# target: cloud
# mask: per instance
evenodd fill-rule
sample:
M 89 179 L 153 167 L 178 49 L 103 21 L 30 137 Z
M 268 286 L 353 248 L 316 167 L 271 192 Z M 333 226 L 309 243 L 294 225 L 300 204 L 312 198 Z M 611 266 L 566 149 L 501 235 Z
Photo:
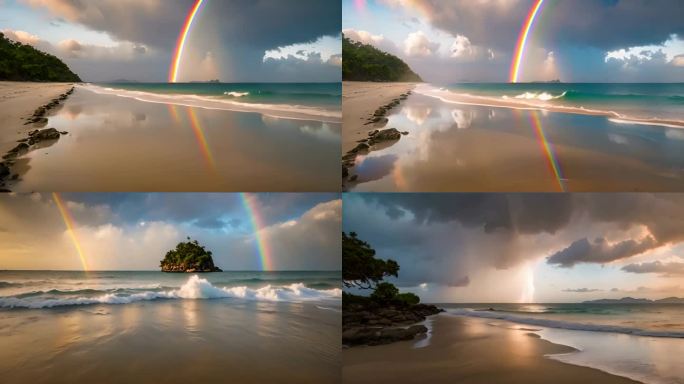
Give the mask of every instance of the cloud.
M 587 293 L 603 291 L 602 289 L 597 289 L 583 288 L 580 288 L 576 289 L 565 289 L 561 290 L 564 292 L 579 293 Z
M 647 237 L 639 241 L 630 239 L 614 243 L 610 243 L 604 238 L 598 238 L 591 242 L 585 238 L 576 241 L 566 248 L 552 255 L 547 259 L 547 263 L 556 265 L 568 268 L 580 263 L 596 263 L 603 264 L 631 257 L 642 253 L 654 248 L 658 243 L 651 237 Z
M 439 43 L 433 42 L 429 40 L 425 33 L 420 31 L 410 33 L 404 42 L 404 53 L 409 56 L 429 56 L 435 54 L 439 47 Z
M 680 67 L 684 67 L 684 54 L 682 54 L 674 57 L 672 61 L 672 65 Z
M 157 268 L 159 261 L 166 252 L 189 235 L 213 251 L 215 262 L 224 269 L 253 270 L 261 268 L 254 230 L 237 194 L 227 193 L 201 194 L 190 193 L 152 194 L 79 194 L 64 194 L 62 198 L 74 220 L 74 231 L 90 268 L 99 269 L 147 270 Z M 338 270 L 340 266 L 341 203 L 336 194 L 282 194 L 264 195 L 258 194 L 252 196 L 267 226 L 260 229 L 260 234 L 267 242 L 274 266 L 279 269 L 295 269 L 300 270 L 321 269 Z M 0 264 L 3 268 L 18 269 L 82 269 L 81 263 L 72 239 L 50 195 L 10 195 L 0 196 L 0 220 L 6 230 L 0 233 Z
M 468 38 L 462 35 L 457 35 L 450 49 L 451 57 L 459 57 L 470 56 L 475 52 L 470 41 Z
M 374 35 L 367 31 L 363 30 L 357 30 L 346 28 L 348 29 L 343 29 L 343 34 L 348 38 L 355 41 L 360 42 L 364 44 L 371 45 L 378 47 L 385 39 L 383 35 Z
M 666 277 L 675 276 L 680 276 L 684 275 L 684 263 L 678 262 L 669 262 L 669 263 L 658 261 L 651 262 L 647 262 L 635 264 L 631 264 L 621 267 L 623 271 L 640 274 L 649 273 L 656 273 Z
M 20 42 L 24 44 L 33 45 L 37 44 L 41 39 L 37 36 L 27 32 L 21 30 L 17 30 L 3 29 L 2 32 L 5 36 L 11 40 Z

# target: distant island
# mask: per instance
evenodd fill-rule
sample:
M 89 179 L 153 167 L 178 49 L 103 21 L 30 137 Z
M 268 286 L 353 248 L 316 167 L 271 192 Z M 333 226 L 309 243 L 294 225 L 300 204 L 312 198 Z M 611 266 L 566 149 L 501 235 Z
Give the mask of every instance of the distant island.
M 624 297 L 620 299 L 602 299 L 586 301 L 582 302 L 585 304 L 684 304 L 684 298 L 672 297 L 665 298 L 657 300 L 653 300 L 641 298 Z
M 81 82 L 80 77 L 71 71 L 67 65 L 58 58 L 54 56 L 36 49 L 29 45 L 13 41 L 5 37 L 4 33 L 0 33 L 0 80 L 9 81 L 55 82 Z
M 420 76 L 413 72 L 407 64 L 398 57 L 382 51 L 372 46 L 351 40 L 343 35 L 342 56 L 343 54 L 342 73 L 342 79 L 346 81 L 401 82 L 422 82 Z
M 220 83 L 222 82 L 218 79 L 212 79 L 214 80 L 202 81 L 190 81 L 190 83 Z
M 211 251 L 207 251 L 204 246 L 199 245 L 198 240 L 191 240 L 189 236 L 186 242 L 180 242 L 175 249 L 168 251 L 164 258 L 160 263 L 161 271 L 166 272 L 190 273 L 213 272 L 222 272 L 221 269 L 214 265 Z

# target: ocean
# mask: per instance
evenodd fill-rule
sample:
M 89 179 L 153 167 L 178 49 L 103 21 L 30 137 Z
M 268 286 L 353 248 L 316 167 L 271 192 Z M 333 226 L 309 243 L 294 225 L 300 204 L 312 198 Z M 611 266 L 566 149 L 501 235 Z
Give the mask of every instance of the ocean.
M 132 272 L 126 271 L 87 272 L 75 271 L 0 271 L 0 309 L 48 308 L 77 305 L 112 304 L 128 304 L 139 301 L 201 299 L 222 299 L 295 302 L 302 301 L 315 301 L 336 303 L 340 297 L 340 275 L 336 272 L 225 272 L 193 275 L 187 274 L 175 274 L 147 271 Z
M 666 384 L 684 384 L 684 338 L 684 304 L 594 304 L 586 303 L 564 304 L 508 304 L 474 303 L 469 304 L 439 304 L 449 315 L 473 317 L 482 319 L 491 325 L 530 331 L 553 343 L 565 345 L 575 348 L 577 352 L 547 356 L 567 363 L 595 368 L 613 374 L 631 378 L 645 383 Z
M 146 382 L 186 383 L 191 382 L 229 382 L 252 383 L 273 382 L 312 383 L 339 381 L 339 352 L 341 333 L 340 272 L 229 272 L 202 274 L 167 274 L 159 272 L 113 272 L 0 271 L 0 371 L 3 383 L 58 383 L 91 382 L 101 383 Z
M 674 120 L 684 123 L 684 83 L 462 83 L 446 85 L 442 87 L 453 93 L 487 97 L 496 100 L 510 100 L 536 106 L 552 105 L 580 109 L 603 111 L 627 117 L 643 119 L 659 119 Z

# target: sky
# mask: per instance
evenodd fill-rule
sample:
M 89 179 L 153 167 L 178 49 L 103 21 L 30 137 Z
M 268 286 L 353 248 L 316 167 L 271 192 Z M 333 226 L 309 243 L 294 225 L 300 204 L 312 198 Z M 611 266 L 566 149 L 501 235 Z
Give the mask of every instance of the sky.
M 226 82 L 335 82 L 341 79 L 341 12 L 339 0 L 205 0 L 191 28 L 182 58 L 178 81 L 202 81 L 217 79 Z M 177 40 L 194 0 L 0 0 L 0 30 L 8 37 L 53 54 L 67 63 L 84 81 L 103 82 L 121 79 L 148 82 L 166 82 Z
M 341 270 L 341 201 L 338 194 L 313 193 L 299 194 L 249 194 L 261 219 L 261 225 L 258 230 L 253 229 L 252 218 L 239 195 L 234 193 L 75 193 L 61 194 L 61 199 L 74 222 L 73 233 L 69 231 L 53 196 L 49 194 L 29 194 L 3 194 L 0 198 L 0 269 L 83 270 L 83 265 L 75 243 L 81 248 L 89 270 L 158 270 L 160 261 L 167 252 L 189 236 L 213 252 L 214 263 L 224 270 L 262 270 L 260 254 L 257 248 L 257 237 L 263 239 L 270 251 L 273 270 Z
M 519 81 L 548 81 L 558 79 L 565 82 L 684 82 L 684 2 L 678 0 L 545 0 L 530 32 L 521 65 Z M 443 84 L 464 81 L 507 82 L 514 53 L 522 27 L 536 0 L 343 0 L 343 31 L 346 37 L 372 45 L 402 58 L 426 81 Z
M 342 227 L 345 232 L 355 232 L 375 249 L 379 258 L 396 260 L 400 266 L 399 277 L 389 279 L 405 292 L 415 292 L 425 302 L 547 302 L 577 302 L 594 299 L 632 297 L 655 299 L 673 296 L 684 297 L 684 195 L 635 193 L 615 194 L 384 194 L 344 194 Z

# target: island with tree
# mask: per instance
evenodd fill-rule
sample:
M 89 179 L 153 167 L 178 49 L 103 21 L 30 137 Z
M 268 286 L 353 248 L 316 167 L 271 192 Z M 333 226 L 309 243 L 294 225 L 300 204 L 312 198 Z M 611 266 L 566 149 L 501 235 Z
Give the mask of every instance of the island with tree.
M 10 40 L 2 33 L 0 33 L 0 80 L 11 81 L 54 82 L 80 82 L 81 80 L 79 76 L 70 70 L 68 66 L 58 58 L 53 55 L 43 52 L 27 44 Z
M 190 273 L 209 272 L 222 272 L 221 269 L 214 265 L 211 251 L 206 250 L 205 247 L 200 245 L 197 240 L 192 240 L 187 236 L 187 241 L 179 243 L 174 249 L 167 252 L 164 258 L 160 263 L 161 271 L 164 272 Z
M 342 80 L 347 81 L 399 82 L 422 82 L 420 76 L 413 72 L 407 64 L 399 58 L 391 54 L 382 51 L 372 46 L 355 41 L 343 36 L 342 57 L 343 57 L 342 68 Z
M 375 257 L 375 250 L 366 242 L 358 238 L 357 233 L 351 232 L 347 234 L 342 232 L 343 279 L 345 288 L 371 292 L 368 296 L 357 295 L 347 292 L 343 292 L 343 344 L 351 346 L 356 345 L 380 345 L 402 340 L 411 340 L 417 335 L 426 333 L 427 329 L 424 325 L 416 324 L 425 320 L 427 316 L 444 311 L 433 305 L 421 304 L 418 296 L 412 293 L 400 293 L 398 288 L 392 284 L 383 280 L 388 277 L 398 277 L 400 266 L 395 260 L 383 260 Z

